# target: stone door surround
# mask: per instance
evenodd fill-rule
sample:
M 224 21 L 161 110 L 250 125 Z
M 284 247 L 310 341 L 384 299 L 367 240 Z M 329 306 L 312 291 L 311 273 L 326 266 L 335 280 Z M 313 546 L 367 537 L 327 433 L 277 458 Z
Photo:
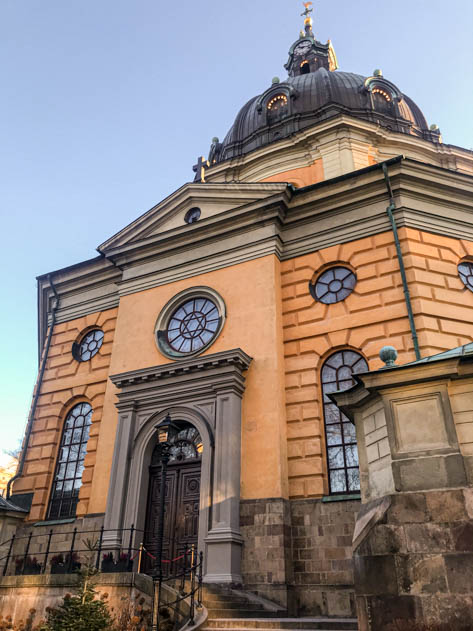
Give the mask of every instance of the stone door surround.
M 250 367 L 251 358 L 240 349 L 226 351 L 111 376 L 111 380 L 119 389 L 117 406 L 118 420 L 108 498 L 104 525 L 106 530 L 117 529 L 117 533 L 105 532 L 103 542 L 105 548 L 114 548 L 121 544 L 119 529 L 128 528 L 133 524 L 139 529 L 144 529 L 149 479 L 148 469 L 156 439 L 156 426 L 169 413 L 174 420 L 188 421 L 198 429 L 203 442 L 199 524 L 199 549 L 205 553 L 204 580 L 208 582 L 241 582 L 241 551 L 242 539 L 239 527 L 241 452 L 241 401 L 245 386 L 244 372 Z

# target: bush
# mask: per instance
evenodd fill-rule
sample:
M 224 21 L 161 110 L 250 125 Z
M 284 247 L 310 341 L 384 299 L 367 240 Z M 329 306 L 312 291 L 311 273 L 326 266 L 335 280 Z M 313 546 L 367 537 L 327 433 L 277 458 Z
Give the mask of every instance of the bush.
M 76 595 L 66 594 L 58 607 L 47 610 L 47 620 L 41 631 L 106 631 L 112 627 L 113 621 L 107 604 L 104 599 L 97 599 L 94 580 L 99 571 L 89 565 L 78 572 L 79 582 Z

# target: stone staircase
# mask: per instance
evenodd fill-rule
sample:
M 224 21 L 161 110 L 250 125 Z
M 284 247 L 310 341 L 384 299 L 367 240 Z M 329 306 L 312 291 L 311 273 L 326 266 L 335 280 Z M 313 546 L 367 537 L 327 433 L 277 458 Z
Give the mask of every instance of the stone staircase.
M 306 618 L 288 618 L 284 609 L 272 603 L 253 594 L 225 587 L 213 586 L 205 586 L 203 594 L 203 602 L 208 612 L 208 618 L 199 631 L 256 631 L 357 631 L 358 627 L 356 619 L 340 619 L 316 617 Z

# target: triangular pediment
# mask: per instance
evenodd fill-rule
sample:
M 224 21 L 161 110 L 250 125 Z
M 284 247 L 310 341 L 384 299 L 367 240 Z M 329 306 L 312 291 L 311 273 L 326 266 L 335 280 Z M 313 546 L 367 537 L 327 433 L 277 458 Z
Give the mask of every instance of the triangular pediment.
M 166 235 L 179 234 L 186 230 L 192 229 L 194 224 L 188 224 L 185 219 L 187 214 L 191 209 L 196 208 L 200 209 L 199 226 L 205 222 L 210 223 L 219 215 L 251 205 L 286 190 L 287 185 L 282 183 L 191 183 L 185 185 L 117 233 L 97 248 L 99 252 L 106 253 L 137 244 L 151 242 Z

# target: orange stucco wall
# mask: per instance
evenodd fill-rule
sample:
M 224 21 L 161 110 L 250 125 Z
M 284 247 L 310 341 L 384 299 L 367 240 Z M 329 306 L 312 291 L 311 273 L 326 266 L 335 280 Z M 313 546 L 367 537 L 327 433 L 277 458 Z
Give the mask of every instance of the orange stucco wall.
M 169 363 L 169 359 L 160 353 L 154 339 L 154 329 L 158 315 L 167 302 L 177 293 L 187 288 L 201 285 L 210 286 L 220 294 L 226 303 L 227 318 L 221 334 L 215 342 L 204 354 L 208 354 L 239 347 L 254 359 L 248 373 L 243 405 L 242 450 L 244 454 L 241 476 L 241 493 L 244 498 L 276 497 L 287 496 L 287 466 L 285 428 L 283 352 L 280 299 L 280 263 L 273 255 L 123 297 L 120 302 L 112 360 L 110 370 L 112 374 Z M 113 452 L 113 440 L 100 439 L 98 449 L 98 456 L 89 511 L 95 513 L 104 511 Z M 102 422 L 103 436 L 115 436 L 117 417 L 113 394 L 110 390 L 106 397 Z
M 88 401 L 93 407 L 92 423 L 84 465 L 83 482 L 79 497 L 78 516 L 90 512 L 88 507 L 97 452 L 97 445 L 100 432 L 105 393 L 107 385 L 117 309 L 113 309 L 55 325 L 26 457 L 23 476 L 13 484 L 13 493 L 35 492 L 29 519 L 35 521 L 45 518 L 52 480 L 65 417 L 70 409 L 80 401 Z M 104 332 L 104 340 L 99 353 L 88 362 L 79 363 L 72 358 L 72 344 L 91 326 L 100 326 Z
M 308 166 L 285 171 L 261 180 L 263 182 L 288 182 L 299 188 L 323 181 L 324 177 L 323 162 L 321 158 L 314 161 L 314 163 Z
M 119 308 L 56 325 L 23 476 L 14 484 L 15 493 L 35 491 L 30 520 L 44 518 L 64 416 L 76 400 L 89 400 L 95 410 L 77 514 L 105 512 L 117 419 L 115 388 L 107 376 L 170 362 L 159 352 L 154 339 L 155 322 L 163 306 L 177 293 L 192 286 L 207 285 L 220 293 L 226 303 L 227 317 L 222 333 L 205 354 L 239 347 L 253 357 L 243 398 L 241 496 L 246 499 L 274 497 L 316 497 L 327 493 L 324 426 L 319 377 L 320 366 L 329 354 L 340 348 L 352 348 L 364 354 L 372 370 L 380 367 L 379 351 L 387 342 L 399 351 L 398 364 L 415 359 L 392 232 L 385 233 L 332 247 L 280 263 L 273 255 L 122 297 Z M 473 340 L 471 321 L 473 293 L 463 286 L 457 272 L 457 264 L 466 257 L 473 259 L 473 243 L 404 228 L 399 231 L 422 355 L 426 356 Z M 351 266 L 358 278 L 354 292 L 339 304 L 327 305 L 314 301 L 307 286 L 323 269 L 336 263 Z M 97 324 L 103 327 L 106 339 L 98 355 L 82 365 L 72 360 L 71 345 L 87 327 Z
M 394 346 L 399 352 L 398 364 L 404 363 L 415 359 L 399 269 L 392 233 L 386 233 L 318 251 L 282 263 L 282 279 L 286 380 L 289 492 L 292 497 L 319 496 L 328 492 L 326 469 L 324 425 L 319 373 L 322 365 L 329 354 L 341 348 L 352 348 L 362 353 L 368 361 L 370 369 L 381 368 L 378 352 L 386 344 Z M 469 255 L 473 257 L 473 243 L 403 228 L 399 231 L 421 353 L 425 357 L 472 341 L 471 315 L 473 306 L 473 293 L 463 286 L 457 272 L 458 261 Z M 331 305 L 315 302 L 309 292 L 308 283 L 326 267 L 337 263 L 346 264 L 355 271 L 358 281 L 353 293 L 341 302 Z

